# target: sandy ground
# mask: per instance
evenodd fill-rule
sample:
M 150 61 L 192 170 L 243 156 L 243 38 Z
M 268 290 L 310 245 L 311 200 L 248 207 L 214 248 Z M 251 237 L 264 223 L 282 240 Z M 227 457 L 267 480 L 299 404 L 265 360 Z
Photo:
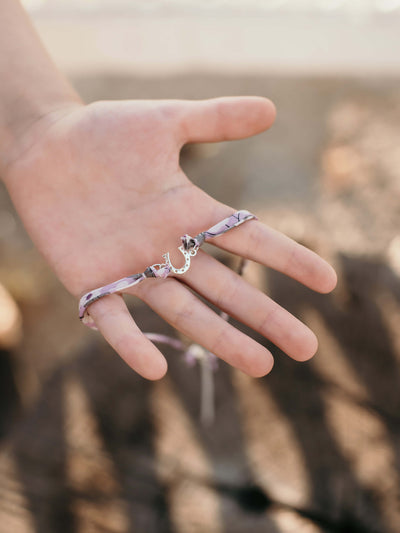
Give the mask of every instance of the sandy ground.
M 0 352 L 1 373 L 0 400 L 0 533 L 230 532 L 304 533 L 327 532 L 397 533 L 400 529 L 399 495 L 400 441 L 399 396 L 400 321 L 400 199 L 399 170 L 400 96 L 397 79 L 216 76 L 198 74 L 187 76 L 140 78 L 108 76 L 78 77 L 73 82 L 87 101 L 102 98 L 200 98 L 230 94 L 256 94 L 271 97 L 278 107 L 278 119 L 272 130 L 254 138 L 237 142 L 185 147 L 181 163 L 194 182 L 219 199 L 235 207 L 253 210 L 262 220 L 321 253 L 336 266 L 340 278 L 337 290 L 330 296 L 317 295 L 278 274 L 251 263 L 244 276 L 305 321 L 317 332 L 321 349 L 311 362 L 296 363 L 241 324 L 234 324 L 270 347 L 277 359 L 272 374 L 256 381 L 221 364 L 216 374 L 216 420 L 208 429 L 199 424 L 199 369 L 186 367 L 178 353 L 165 349 L 171 370 L 161 382 L 148 383 L 129 370 L 98 336 L 81 325 L 76 316 L 76 304 L 45 265 L 23 231 L 4 190 L 0 188 L 0 282 L 10 291 L 22 312 L 24 337 L 16 348 Z M 135 317 L 143 330 L 177 334 L 148 308 L 135 306 Z M 234 257 L 217 253 L 219 259 L 234 267 Z

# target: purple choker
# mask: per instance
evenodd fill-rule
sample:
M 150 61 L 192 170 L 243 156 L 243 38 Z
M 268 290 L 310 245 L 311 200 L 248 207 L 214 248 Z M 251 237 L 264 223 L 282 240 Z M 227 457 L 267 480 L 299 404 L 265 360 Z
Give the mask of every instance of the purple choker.
M 82 296 L 79 302 L 79 317 L 84 324 L 93 329 L 97 329 L 87 310 L 89 306 L 97 300 L 105 296 L 122 291 L 137 284 L 144 279 L 153 277 L 165 279 L 171 272 L 175 274 L 182 274 L 188 270 L 190 266 L 191 258 L 195 256 L 198 250 L 204 242 L 211 238 L 218 236 L 250 219 L 258 219 L 255 215 L 245 210 L 241 210 L 234 213 L 227 218 L 221 221 L 207 230 L 200 233 L 193 238 L 186 234 L 181 237 L 182 244 L 179 248 L 185 259 L 185 263 L 183 267 L 179 268 L 175 268 L 171 263 L 168 253 L 163 254 L 164 263 L 160 264 L 154 264 L 146 268 L 144 272 L 131 275 L 91 291 Z

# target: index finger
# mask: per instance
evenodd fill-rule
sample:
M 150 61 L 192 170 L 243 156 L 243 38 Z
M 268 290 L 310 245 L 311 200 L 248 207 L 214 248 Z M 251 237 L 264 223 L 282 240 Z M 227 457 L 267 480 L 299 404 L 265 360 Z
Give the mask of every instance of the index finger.
M 316 291 L 322 293 L 328 293 L 335 288 L 337 281 L 337 275 L 331 265 L 314 252 L 283 234 L 256 219 L 252 219 L 234 229 L 207 241 L 212 244 L 235 254 L 272 268 L 289 276 Z M 221 210 L 221 217 L 229 215 L 226 208 Z

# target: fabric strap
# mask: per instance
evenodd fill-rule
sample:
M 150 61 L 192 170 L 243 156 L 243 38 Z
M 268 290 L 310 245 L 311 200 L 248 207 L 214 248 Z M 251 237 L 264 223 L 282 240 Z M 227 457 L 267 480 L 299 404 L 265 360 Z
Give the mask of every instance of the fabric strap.
M 246 210 L 239 210 L 210 228 L 198 234 L 194 238 L 186 234 L 181 237 L 182 244 L 180 248 L 185 257 L 185 266 L 179 269 L 174 269 L 169 261 L 169 254 L 164 254 L 165 262 L 161 264 L 155 264 L 146 268 L 144 272 L 134 274 L 123 278 L 106 285 L 93 290 L 85 294 L 80 298 L 79 305 L 79 317 L 84 324 L 93 329 L 98 330 L 88 311 L 88 307 L 97 300 L 103 297 L 114 293 L 118 293 L 143 281 L 144 279 L 152 277 L 159 278 L 166 278 L 171 272 L 176 273 L 182 273 L 188 269 L 190 265 L 190 257 L 195 255 L 197 251 L 204 242 L 216 237 L 241 224 L 251 219 L 258 219 L 255 215 Z

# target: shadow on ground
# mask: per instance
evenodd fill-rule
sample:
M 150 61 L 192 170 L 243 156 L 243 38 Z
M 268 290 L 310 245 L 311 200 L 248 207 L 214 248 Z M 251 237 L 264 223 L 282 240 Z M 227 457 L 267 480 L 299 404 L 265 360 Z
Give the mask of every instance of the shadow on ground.
M 380 260 L 341 256 L 342 273 L 341 297 L 317 295 L 280 275 L 268 274 L 271 296 L 298 316 L 311 310 L 321 327 L 317 329 L 321 344 L 319 362 L 297 363 L 273 348 L 277 362 L 271 375 L 252 381 L 222 363 L 216 374 L 216 421 L 207 429 L 198 424 L 199 380 L 198 370 L 186 366 L 178 353 L 166 350 L 170 368 L 168 378 L 154 384 L 138 377 L 105 345 L 97 342 L 55 372 L 43 388 L 39 401 L 14 429 L 1 456 L 2 494 L 0 514 L 21 524 L 12 531 L 54 532 L 96 531 L 125 532 L 214 531 L 235 532 L 250 531 L 287 532 L 295 523 L 298 531 L 348 532 L 365 533 L 396 531 L 400 525 L 398 505 L 399 440 L 400 436 L 398 356 L 397 345 L 376 301 L 376 294 L 389 293 L 399 303 L 400 281 Z M 140 325 L 145 331 L 156 330 L 171 334 L 170 328 L 145 307 L 140 312 Z M 339 364 L 330 376 L 318 368 L 324 360 L 332 359 L 331 369 L 340 358 L 354 376 L 356 387 L 347 379 L 342 383 Z M 283 419 L 289 438 L 277 438 L 274 432 L 282 433 L 275 419 Z M 265 411 L 262 419 L 249 421 L 257 408 Z M 214 521 L 204 529 L 204 513 L 208 510 Z M 2 411 L 16 395 L 11 389 Z M 333 351 L 325 337 L 337 340 Z M 22 523 L 29 514 L 31 530 Z M 247 404 L 264 398 L 265 405 Z M 258 432 L 248 431 L 249 424 L 260 428 Z M 278 464 L 283 475 L 274 479 Z M 293 452 L 297 457 L 293 470 Z M 302 469 L 305 478 L 297 478 Z
M 259 287 L 312 327 L 321 342 L 317 357 L 306 363 L 297 363 L 267 344 L 276 357 L 273 373 L 256 381 L 222 363 L 216 373 L 216 419 L 210 428 L 199 424 L 200 369 L 186 366 L 180 354 L 162 346 L 169 363 L 169 373 L 161 382 L 150 383 L 135 375 L 98 336 L 85 332 L 79 345 L 73 341 L 81 335 L 70 312 L 77 303 L 63 293 L 49 271 L 34 257 L 23 230 L 16 224 L 14 232 L 0 235 L 5 266 L 0 273 L 22 309 L 26 341 L 14 352 L 0 352 L 1 379 L 0 408 L 0 533 L 165 533 L 237 533 L 247 531 L 254 533 L 397 533 L 400 529 L 399 492 L 400 444 L 399 385 L 400 333 L 400 280 L 396 268 L 399 252 L 395 229 L 400 215 L 395 177 L 399 104 L 394 82 L 319 80 L 208 79 L 198 76 L 160 82 L 110 79 L 76 81 L 88 100 L 111 95 L 118 97 L 203 97 L 224 94 L 263 94 L 274 97 L 281 115 L 275 133 L 217 149 L 188 147 L 181 157 L 189 175 L 210 194 L 238 208 L 255 208 L 265 221 L 316 248 L 329 253 L 339 272 L 340 283 L 333 295 L 318 295 L 281 275 L 260 267 Z M 135 305 L 133 312 L 141 330 L 175 335 L 174 331 L 147 307 Z M 235 321 L 235 325 L 264 344 L 266 340 Z M 0 210 L 13 211 L 2 192 Z M 21 269 L 27 257 L 38 267 Z M 382 143 L 373 149 L 378 133 Z M 17 293 L 23 279 L 24 294 Z M 392 260 L 384 252 L 389 245 Z

